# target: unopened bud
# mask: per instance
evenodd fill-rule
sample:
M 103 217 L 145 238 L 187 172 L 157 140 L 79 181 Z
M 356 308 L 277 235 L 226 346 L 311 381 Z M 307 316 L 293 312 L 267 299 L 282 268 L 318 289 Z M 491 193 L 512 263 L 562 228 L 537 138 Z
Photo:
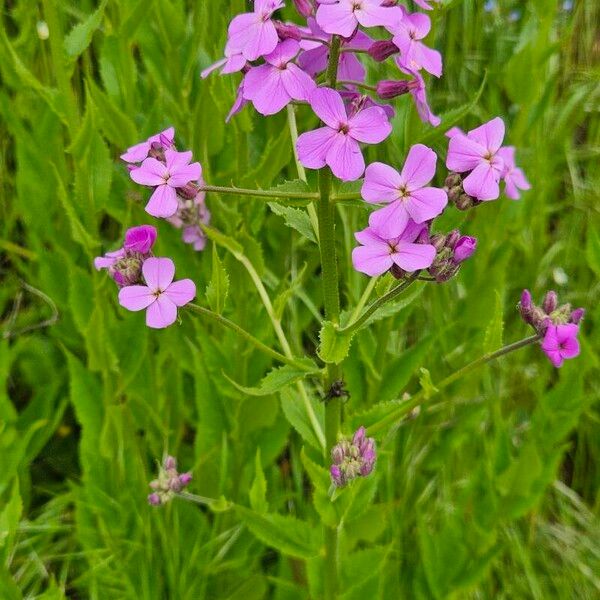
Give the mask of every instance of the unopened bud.
M 109 268 L 109 272 L 117 284 L 122 287 L 134 285 L 140 283 L 142 275 L 142 270 L 143 260 L 142 256 L 136 253 L 132 253 L 120 259 L 113 265 Z
M 382 62 L 391 56 L 400 52 L 398 48 L 391 40 L 380 40 L 373 43 L 368 50 L 368 54 L 377 62 Z
M 580 308 L 573 310 L 570 317 L 571 323 L 575 324 L 579 324 L 584 317 L 585 315 L 585 309 L 581 308 Z
M 397 265 L 393 264 L 390 270 L 390 272 L 395 279 L 401 280 L 405 278 L 407 273 Z
M 299 42 L 302 38 L 302 32 L 296 25 L 284 23 L 280 21 L 274 21 L 275 27 L 280 40 L 292 39 Z
M 453 230 L 447 235 L 446 240 L 445 247 L 449 248 L 450 250 L 454 250 L 457 244 L 461 237 L 460 230 Z
M 161 499 L 158 493 L 153 493 L 149 495 L 147 499 L 149 504 L 153 506 L 159 506 L 161 503 Z
M 454 260 L 455 264 L 459 264 L 463 262 L 472 256 L 476 250 L 477 246 L 477 239 L 469 236 L 462 236 L 456 243 L 454 250 Z
M 295 7 L 299 14 L 305 18 L 311 17 L 314 13 L 314 6 L 312 0 L 293 0 Z
M 409 91 L 408 81 L 404 80 L 386 80 L 378 82 L 376 88 L 378 96 L 383 99 L 392 99 L 401 95 L 408 93 Z
M 192 480 L 192 474 L 188 472 L 189 473 L 184 473 L 179 476 L 179 481 L 182 487 L 184 487 L 188 485 Z
M 464 211 L 468 210 L 474 206 L 475 206 L 475 199 L 465 193 L 463 193 L 454 201 L 455 205 L 458 210 Z
M 460 174 L 452 172 L 447 177 L 445 181 L 445 186 L 450 189 L 458 186 L 462 186 L 462 177 Z
M 332 450 L 332 460 L 335 465 L 341 465 L 345 457 L 345 454 L 343 450 L 340 445 L 336 445 Z
M 544 298 L 542 306 L 543 310 L 549 315 L 555 311 L 558 307 L 558 296 L 556 292 L 551 290 L 547 292 Z
M 178 468 L 177 467 L 177 463 L 176 459 L 172 456 L 167 456 L 164 460 L 164 461 L 163 465 L 165 470 L 169 470 Z
M 441 234 L 436 234 L 430 237 L 429 243 L 434 246 L 437 252 L 440 252 L 446 245 L 446 236 Z

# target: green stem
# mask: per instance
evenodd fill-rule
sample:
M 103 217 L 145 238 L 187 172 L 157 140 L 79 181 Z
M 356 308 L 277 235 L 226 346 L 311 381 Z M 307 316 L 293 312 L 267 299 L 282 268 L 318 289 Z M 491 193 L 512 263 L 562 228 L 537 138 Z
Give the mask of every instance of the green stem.
M 315 192 L 297 192 L 270 190 L 257 190 L 232 187 L 209 185 L 198 186 L 198 191 L 237 195 L 240 196 L 246 196 L 259 197 L 271 199 L 284 198 L 295 200 L 317 200 L 320 196 Z
M 359 329 L 377 310 L 388 302 L 394 299 L 404 291 L 418 279 L 418 272 L 409 278 L 377 300 L 372 303 L 359 317 L 355 319 L 353 314 L 353 318 L 351 321 L 346 327 L 339 329 L 339 333 L 352 333 Z
M 338 193 L 331 195 L 331 202 L 339 202 L 355 200 L 362 200 L 361 192 L 347 192 L 345 193 Z
M 289 357 L 282 354 L 268 346 L 253 336 L 248 332 L 235 323 L 226 318 L 221 315 L 210 310 L 195 304 L 189 302 L 186 306 L 189 310 L 206 317 L 233 331 L 250 343 L 259 350 L 280 362 L 308 372 L 311 370 L 305 365 Z
M 363 83 L 358 81 L 347 80 L 343 80 L 338 82 L 341 85 L 350 85 L 365 89 L 369 91 L 376 92 L 377 88 L 374 86 Z
M 456 371 L 437 384 L 434 390 L 429 390 L 427 396 L 424 390 L 422 390 L 416 394 L 405 403 L 398 407 L 398 410 L 389 415 L 369 428 L 369 434 L 375 434 L 388 426 L 394 424 L 426 400 L 438 394 L 455 382 L 478 368 L 510 353 L 537 342 L 541 339 L 538 334 L 529 337 L 503 347 L 493 352 L 487 353 Z
M 350 321 L 351 323 L 357 320 L 360 314 L 363 310 L 366 303 L 370 297 L 377 282 L 378 277 L 371 277 L 369 282 L 364 291 L 360 299 L 351 316 Z

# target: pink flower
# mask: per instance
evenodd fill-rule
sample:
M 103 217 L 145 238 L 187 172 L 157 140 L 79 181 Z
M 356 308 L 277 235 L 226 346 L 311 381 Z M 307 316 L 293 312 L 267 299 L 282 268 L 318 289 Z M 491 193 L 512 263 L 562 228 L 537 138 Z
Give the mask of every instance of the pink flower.
M 361 194 L 364 200 L 370 203 L 388 203 L 386 207 L 371 214 L 369 224 L 383 237 L 392 238 L 404 230 L 411 219 L 419 224 L 432 219 L 442 213 L 448 202 L 447 194 L 443 189 L 425 186 L 434 178 L 436 167 L 437 157 L 434 151 L 420 143 L 411 147 L 401 173 L 384 163 L 376 162 L 367 167 Z
M 235 17 L 231 22 L 228 29 L 228 39 L 226 47 L 226 57 L 239 53 L 248 61 L 253 61 L 274 51 L 279 40 L 275 25 L 271 18 L 274 12 L 283 6 L 283 2 L 279 0 L 254 0 L 254 12 L 241 14 Z
M 149 138 L 144 142 L 140 143 L 129 148 L 120 158 L 124 161 L 131 164 L 143 162 L 142 161 L 147 158 L 153 148 L 163 150 L 172 149 L 174 142 L 174 136 L 175 132 L 173 126 L 164 131 Z
M 531 186 L 522 169 L 516 167 L 515 154 L 516 150 L 514 146 L 504 146 L 498 152 L 498 156 L 504 161 L 504 167 L 501 176 L 505 183 L 505 193 L 507 197 L 514 200 L 518 200 L 520 196 L 519 190 L 530 190 Z
M 561 367 L 565 359 L 571 359 L 577 357 L 580 353 L 580 347 L 577 337 L 579 330 L 578 324 L 568 324 L 556 325 L 552 324 L 547 328 L 541 347 L 553 365 L 558 368 Z
M 176 213 L 178 205 L 176 189 L 183 187 L 192 181 L 198 180 L 201 176 L 201 165 L 197 162 L 189 164 L 192 157 L 192 152 L 178 152 L 168 149 L 165 153 L 165 163 L 161 162 L 154 158 L 147 158 L 138 169 L 131 171 L 130 176 L 138 184 L 156 187 L 151 197 L 145 208 L 150 215 L 162 218 L 170 217 Z
M 361 245 L 353 250 L 352 255 L 353 266 L 358 271 L 371 276 L 378 276 L 386 272 L 395 265 L 407 272 L 412 272 L 430 267 L 436 256 L 436 250 L 433 245 L 414 243 L 426 227 L 410 221 L 400 235 L 390 238 L 383 235 L 373 227 L 369 227 L 362 231 L 356 233 L 355 237 Z
M 459 130 L 452 130 L 453 135 L 450 139 L 446 164 L 449 169 L 460 173 L 471 171 L 463 182 L 464 191 L 469 195 L 481 201 L 493 200 L 499 198 L 499 181 L 504 169 L 504 162 L 498 152 L 504 139 L 505 127 L 503 120 L 498 117 L 477 128 L 470 131 L 465 135 Z
M 232 106 L 225 120 L 226 123 L 229 123 L 232 117 L 239 113 L 249 102 L 248 100 L 244 98 L 244 80 L 242 80 L 237 90 L 236 97 Z
M 394 31 L 393 43 L 399 48 L 401 65 L 413 71 L 424 69 L 436 77 L 440 77 L 442 73 L 442 58 L 439 52 L 428 47 L 420 41 L 428 35 L 431 27 L 431 20 L 427 15 L 420 13 L 404 13 L 403 18 Z
M 125 239 L 124 248 L 126 251 L 137 252 L 141 254 L 146 254 L 150 252 L 157 238 L 157 231 L 155 227 L 148 225 L 144 225 L 131 228 L 126 232 Z
M 359 142 L 374 144 L 379 143 L 388 137 L 392 129 L 385 112 L 382 108 L 375 106 L 363 109 L 351 116 L 348 115 L 341 96 L 337 91 L 327 88 L 317 88 L 310 96 L 309 101 L 314 111 L 325 124 L 325 126 L 313 131 L 302 134 L 297 141 L 297 148 L 300 162 L 307 168 L 319 169 L 328 164 L 335 176 L 345 181 L 351 181 L 360 178 L 364 171 L 365 165 Z
M 189 303 L 195 297 L 196 287 L 193 281 L 186 279 L 174 282 L 175 267 L 173 261 L 168 258 L 153 258 L 146 259 L 143 265 L 142 270 L 146 285 L 135 285 L 122 288 L 119 293 L 119 304 L 130 311 L 139 311 L 147 308 L 146 323 L 148 327 L 157 329 L 167 327 L 174 323 L 177 317 L 177 308 Z
M 402 9 L 394 6 L 385 6 L 385 0 L 340 0 L 334 3 L 321 3 L 316 14 L 316 18 L 319 25 L 326 33 L 340 35 L 346 38 L 350 38 L 359 24 L 365 27 L 383 26 L 387 28 L 396 28 L 402 17 Z
M 419 116 L 424 123 L 429 123 L 436 128 L 441 123 L 441 119 L 437 116 L 433 114 L 429 106 L 427 98 L 425 81 L 419 72 L 411 70 L 405 67 L 402 67 L 402 71 L 410 75 L 415 79 L 408 82 L 408 90 L 412 97 L 418 112 Z
M 221 74 L 230 74 L 243 70 L 247 63 L 246 59 L 239 50 L 238 52 L 226 48 L 225 53 L 225 57 L 216 62 L 201 72 L 201 78 L 205 79 L 217 69 L 221 68 Z
M 317 86 L 311 77 L 300 68 L 292 62 L 300 50 L 300 45 L 291 38 L 280 43 L 273 52 L 265 56 L 266 64 L 251 68 L 245 76 L 243 91 L 244 98 L 252 101 L 257 111 L 264 115 L 271 115 L 277 113 L 293 100 L 307 101 L 310 94 Z

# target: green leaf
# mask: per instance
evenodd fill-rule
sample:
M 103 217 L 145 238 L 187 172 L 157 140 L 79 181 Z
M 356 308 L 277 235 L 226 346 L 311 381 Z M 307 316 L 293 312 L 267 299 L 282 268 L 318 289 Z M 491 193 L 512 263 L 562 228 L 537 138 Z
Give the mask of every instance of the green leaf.
M 229 276 L 218 255 L 216 246 L 213 246 L 212 255 L 212 270 L 211 279 L 206 289 L 206 295 L 208 303 L 211 309 L 218 314 L 222 314 L 225 307 L 229 289 Z
M 291 516 L 285 516 L 277 514 L 262 514 L 242 506 L 235 506 L 236 513 L 254 535 L 265 544 L 279 551 L 285 555 L 303 559 L 309 559 L 319 554 L 319 546 L 315 542 L 312 536 L 313 528 L 310 523 L 295 518 Z
M 108 0 L 102 0 L 98 8 L 81 23 L 74 26 L 64 40 L 64 45 L 67 56 L 71 59 L 74 60 L 85 51 L 91 42 L 94 32 L 100 27 L 104 13 Z
M 243 246 L 234 239 L 209 226 L 205 226 L 203 229 L 208 238 L 215 243 L 231 252 L 238 260 L 244 257 Z
M 486 329 L 483 348 L 485 353 L 491 352 L 503 346 L 503 331 L 504 327 L 503 316 L 503 302 L 500 293 L 496 290 L 496 298 L 494 312 L 492 319 Z
M 273 202 L 269 202 L 268 205 L 273 212 L 279 216 L 283 217 L 285 224 L 299 232 L 303 237 L 316 244 L 317 242 L 309 216 L 304 210 L 287 206 L 280 205 Z
M 342 362 L 347 356 L 350 348 L 354 333 L 340 333 L 339 329 L 330 321 L 326 321 L 323 325 L 319 334 L 320 342 L 318 353 L 319 356 L 324 362 L 338 364 Z
M 597 276 L 600 276 L 600 234 L 597 228 L 590 223 L 587 229 L 586 256 L 590 268 L 595 272 Z
M 280 393 L 282 410 L 287 420 L 301 436 L 304 440 L 316 449 L 322 452 L 322 446 L 317 438 L 307 412 L 307 408 L 305 402 L 300 393 L 295 387 L 287 387 Z M 324 430 L 324 408 L 322 403 L 314 399 L 309 396 L 307 400 L 316 416 L 322 430 Z
M 23 507 L 19 490 L 18 479 L 15 479 L 12 489 L 10 499 L 3 507 L 0 513 L 0 556 L 2 559 L 2 565 L 6 564 L 9 557 L 13 550 L 12 546 L 16 535 Z
M 269 506 L 266 499 L 267 485 L 261 462 L 261 456 L 260 449 L 258 447 L 255 458 L 255 477 L 249 492 L 249 498 L 252 509 L 260 513 L 267 513 Z

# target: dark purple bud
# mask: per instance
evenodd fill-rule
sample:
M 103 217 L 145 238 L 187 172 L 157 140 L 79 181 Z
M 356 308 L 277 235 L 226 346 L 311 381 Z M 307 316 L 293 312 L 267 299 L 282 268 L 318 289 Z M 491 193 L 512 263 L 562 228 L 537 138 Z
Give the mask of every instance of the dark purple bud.
M 383 99 L 392 99 L 409 92 L 408 80 L 384 80 L 377 83 L 376 89 L 378 96 Z
M 299 42 L 302 38 L 302 32 L 296 25 L 284 23 L 280 21 L 274 21 L 275 27 L 280 40 L 292 39 Z
M 365 428 L 361 426 L 355 433 L 353 437 L 353 444 L 354 444 L 360 447 L 361 443 L 364 441 L 366 434 Z
M 189 181 L 185 186 L 177 188 L 177 194 L 187 200 L 193 199 L 199 194 L 198 187 L 195 183 Z
M 148 225 L 144 225 L 128 229 L 125 236 L 124 250 L 135 252 L 142 254 L 146 254 L 150 252 L 157 238 L 157 231 L 155 227 Z
M 526 289 L 522 292 L 520 303 L 521 310 L 531 311 L 533 307 L 532 297 L 530 291 Z
M 172 456 L 167 456 L 164 460 L 164 461 L 163 465 L 165 470 L 169 470 L 178 468 L 177 467 L 177 463 L 176 459 Z
M 161 499 L 160 497 L 157 493 L 153 493 L 149 495 L 147 499 L 149 504 L 153 506 L 159 506 L 161 503 Z
M 391 40 L 381 40 L 373 43 L 368 50 L 368 54 L 377 62 L 382 62 L 391 56 L 400 52 L 398 48 Z
M 338 487 L 341 487 L 345 485 L 344 478 L 340 467 L 336 465 L 331 465 L 330 472 L 333 483 Z
M 117 284 L 121 287 L 135 285 L 141 282 L 142 274 L 142 267 L 144 260 L 140 254 L 136 253 L 132 253 L 120 259 L 113 265 L 109 268 L 109 273 Z
M 585 315 L 585 309 L 581 308 L 580 308 L 573 310 L 570 317 L 571 323 L 575 324 L 579 324 L 581 322 Z
M 549 315 L 553 313 L 558 307 L 558 294 L 554 291 L 548 291 L 543 301 L 542 307 L 545 313 Z
M 299 14 L 305 18 L 311 17 L 314 13 L 314 6 L 312 0 L 293 0 L 295 7 Z
M 457 244 L 461 238 L 461 234 L 459 230 L 453 230 L 446 236 L 446 242 L 445 247 L 451 249 L 449 250 L 454 250 Z
M 335 465 L 341 465 L 345 457 L 345 454 L 343 448 L 338 443 L 332 450 L 332 460 Z
M 455 264 L 459 264 L 471 257 L 475 251 L 477 246 L 477 239 L 469 236 L 462 236 L 458 241 L 455 246 L 454 251 L 454 260 Z
M 188 472 L 189 473 L 184 473 L 180 475 L 179 476 L 179 481 L 182 487 L 184 487 L 188 485 L 192 480 L 192 474 Z

